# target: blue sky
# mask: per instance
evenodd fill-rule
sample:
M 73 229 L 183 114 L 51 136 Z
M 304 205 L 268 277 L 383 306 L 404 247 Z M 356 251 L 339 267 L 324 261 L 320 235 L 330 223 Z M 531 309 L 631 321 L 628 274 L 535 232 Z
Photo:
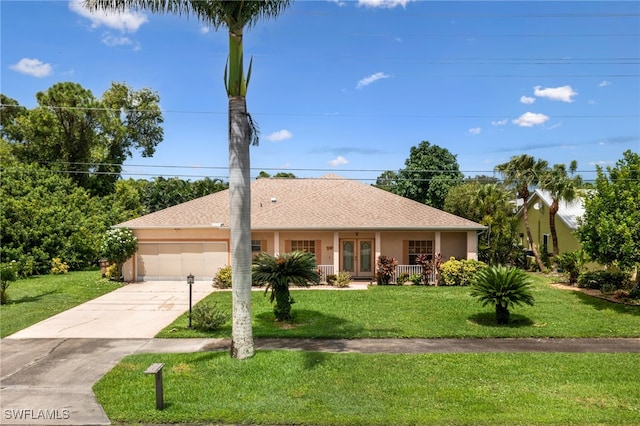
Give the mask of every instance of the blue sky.
M 633 1 L 542 2 L 504 1 L 440 2 L 403 0 L 297 1 L 279 19 L 262 22 L 245 33 L 245 55 L 253 57 L 253 70 L 247 98 L 248 109 L 261 129 L 261 144 L 251 149 L 253 176 L 264 170 L 272 174 L 283 171 L 302 177 L 316 177 L 330 172 L 371 183 L 384 171 L 402 169 L 411 148 L 424 140 L 452 151 L 465 175 L 491 174 L 494 166 L 524 152 L 554 164 L 577 160 L 583 178 L 593 179 L 595 165 L 612 165 L 628 149 L 640 152 L 640 3 Z M 28 107 L 35 107 L 35 94 L 61 81 L 77 82 L 100 97 L 113 81 L 124 82 L 136 89 L 146 87 L 159 92 L 165 120 L 165 138 L 152 158 L 135 157 L 125 163 L 126 176 L 177 176 L 194 179 L 204 176 L 227 178 L 227 100 L 222 81 L 228 46 L 226 29 L 215 31 L 190 18 L 133 11 L 119 15 L 90 14 L 78 1 L 1 1 L 1 92 Z

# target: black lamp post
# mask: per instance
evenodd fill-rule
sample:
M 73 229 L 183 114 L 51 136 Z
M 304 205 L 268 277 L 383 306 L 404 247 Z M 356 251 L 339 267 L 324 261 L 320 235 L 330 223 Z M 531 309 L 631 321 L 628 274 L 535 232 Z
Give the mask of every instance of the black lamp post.
M 193 274 L 189 274 L 187 277 L 187 282 L 189 286 L 189 328 L 193 327 L 192 326 L 192 287 L 194 283 L 194 278 Z

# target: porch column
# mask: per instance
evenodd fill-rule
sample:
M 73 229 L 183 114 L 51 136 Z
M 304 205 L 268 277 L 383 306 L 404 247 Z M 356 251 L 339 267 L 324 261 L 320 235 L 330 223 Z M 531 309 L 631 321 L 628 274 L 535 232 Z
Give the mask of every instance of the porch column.
M 375 233 L 375 255 L 374 262 L 378 263 L 377 262 L 377 259 L 380 257 L 381 253 L 381 234 L 378 230 Z
M 339 235 L 337 231 L 333 233 L 333 265 L 334 269 L 333 273 L 336 274 L 339 272 L 340 258 L 339 236 Z
M 477 231 L 467 231 L 467 259 L 478 260 L 477 247 L 478 238 L 477 235 Z
M 438 253 L 441 253 L 441 233 L 440 231 L 436 231 L 435 234 L 435 240 L 434 245 L 435 243 L 434 250 L 434 255 Z
M 274 234 L 274 256 L 277 256 L 280 252 L 279 243 L 280 245 L 279 232 L 280 231 L 275 231 Z

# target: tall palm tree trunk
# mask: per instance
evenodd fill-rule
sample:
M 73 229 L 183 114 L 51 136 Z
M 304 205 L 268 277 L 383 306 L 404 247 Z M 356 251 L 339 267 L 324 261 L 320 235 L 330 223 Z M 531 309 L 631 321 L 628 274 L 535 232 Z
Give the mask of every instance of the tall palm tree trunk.
M 552 239 L 553 249 L 553 254 L 554 260 L 559 254 L 559 250 L 557 232 L 555 224 L 555 218 L 559 208 L 558 203 L 555 199 L 551 205 L 549 211 L 549 219 L 550 231 Z
M 246 109 L 246 100 L 244 96 L 229 96 L 229 179 L 230 201 L 230 228 L 231 262 L 233 270 L 232 279 L 233 318 L 231 352 L 231 357 L 243 359 L 253 356 L 254 352 L 251 317 L 251 202 L 250 183 L 249 126 Z
M 536 263 L 540 271 L 544 271 L 544 266 L 533 239 L 529 223 L 528 212 L 528 197 L 523 196 L 523 217 L 528 240 L 530 247 L 533 252 Z

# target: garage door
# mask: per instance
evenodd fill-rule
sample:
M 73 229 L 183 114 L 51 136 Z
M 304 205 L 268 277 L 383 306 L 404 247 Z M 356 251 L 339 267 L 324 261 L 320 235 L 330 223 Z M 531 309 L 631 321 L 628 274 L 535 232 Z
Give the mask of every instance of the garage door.
M 190 242 L 188 243 L 139 243 L 137 257 L 137 280 L 142 281 L 173 280 L 185 280 L 188 274 L 193 274 L 196 280 L 203 281 L 211 281 L 218 269 L 228 264 L 227 242 Z

